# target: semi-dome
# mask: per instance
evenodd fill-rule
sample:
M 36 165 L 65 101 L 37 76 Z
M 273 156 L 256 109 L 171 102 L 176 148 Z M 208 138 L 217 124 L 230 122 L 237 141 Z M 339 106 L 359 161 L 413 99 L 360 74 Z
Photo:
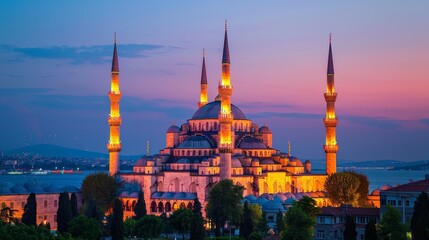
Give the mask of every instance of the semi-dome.
M 180 133 L 180 128 L 178 126 L 174 125 L 170 126 L 167 130 L 167 133 Z
M 300 159 L 297 158 L 293 156 L 290 156 L 289 159 L 290 160 L 288 165 L 290 166 L 299 167 L 303 167 L 303 165 Z
M 231 161 L 231 167 L 234 168 L 241 168 L 242 166 L 242 165 L 239 159 L 237 158 L 232 158 Z
M 219 101 L 214 101 L 205 105 L 197 110 L 194 114 L 192 118 L 193 119 L 218 119 L 218 115 L 221 109 L 221 102 Z M 233 116 L 234 119 L 244 120 L 246 118 L 244 114 L 239 108 L 232 104 L 231 105 L 231 109 Z
M 262 141 L 256 138 L 249 136 L 245 136 L 240 142 L 238 147 L 242 149 L 266 149 L 267 147 Z
M 197 149 L 201 148 L 203 149 L 212 148 L 211 144 L 210 143 L 205 137 L 201 136 L 193 136 L 187 139 L 178 146 L 178 148 L 188 148 L 193 149 L 197 148 Z
M 260 127 L 259 129 L 259 133 L 264 134 L 272 134 L 272 132 L 270 128 L 264 125 L 265 126 Z
M 276 212 L 280 211 L 281 212 L 285 212 L 283 205 L 282 206 L 281 201 L 275 200 L 269 200 L 269 201 L 262 205 L 262 210 L 265 212 Z

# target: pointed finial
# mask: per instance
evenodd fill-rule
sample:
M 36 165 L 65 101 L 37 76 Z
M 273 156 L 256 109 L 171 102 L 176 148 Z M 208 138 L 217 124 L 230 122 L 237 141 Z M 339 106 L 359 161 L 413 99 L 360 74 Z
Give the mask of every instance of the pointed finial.
M 329 33 L 329 42 L 331 45 L 332 39 L 332 33 Z
M 150 144 L 149 140 L 147 140 L 146 147 L 146 156 L 149 156 L 150 154 Z
M 116 45 L 116 32 L 114 32 L 114 42 Z
M 289 139 L 288 144 L 288 155 L 291 156 L 291 143 Z
M 225 30 L 227 30 L 227 20 L 225 18 Z
M 203 48 L 203 56 L 204 58 L 206 54 L 205 53 L 205 48 Z

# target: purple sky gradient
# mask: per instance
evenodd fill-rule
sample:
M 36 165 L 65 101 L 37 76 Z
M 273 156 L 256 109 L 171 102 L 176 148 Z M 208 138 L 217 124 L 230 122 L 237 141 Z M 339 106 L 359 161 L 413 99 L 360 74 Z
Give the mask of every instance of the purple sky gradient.
M 341 1 L 288 2 L 284 1 L 256 2 L 242 1 L 128 1 L 124 3 L 116 1 L 67 2 L 49 1 L 1 1 L 0 6 L 0 150 L 20 147 L 27 144 L 50 143 L 70 147 L 105 152 L 109 133 L 107 118 L 109 110 L 108 93 L 114 31 L 118 34 L 121 88 L 124 97 L 121 103 L 123 154 L 144 154 L 146 141 L 150 139 L 152 154 L 165 145 L 165 131 L 173 123 L 182 124 L 197 110 L 202 51 L 206 47 L 206 59 L 209 87 L 209 100 L 217 95 L 217 83 L 220 79 L 224 18 L 228 20 L 232 83 L 235 89 L 231 100 L 259 125 L 267 124 L 273 131 L 274 147 L 286 152 L 287 141 L 291 140 L 293 154 L 303 159 L 323 159 L 324 128 L 323 121 L 325 106 L 324 97 L 329 33 L 333 32 L 333 50 L 336 79 L 338 127 L 339 159 L 356 160 L 392 159 L 399 160 L 429 159 L 427 148 L 429 141 L 429 20 L 427 1 L 361 1 L 357 4 Z

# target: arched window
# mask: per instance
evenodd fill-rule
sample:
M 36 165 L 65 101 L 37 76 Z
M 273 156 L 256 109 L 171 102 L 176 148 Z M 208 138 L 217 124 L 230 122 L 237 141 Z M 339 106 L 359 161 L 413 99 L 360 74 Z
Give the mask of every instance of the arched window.
M 151 212 L 156 212 L 157 208 L 156 203 L 155 201 L 152 201 L 151 206 Z
M 183 201 L 180 205 L 181 210 L 182 209 L 186 207 L 184 202 Z
M 131 207 L 131 211 L 135 211 L 134 210 L 136 204 L 136 201 L 134 200 L 132 203 Z
M 209 128 L 209 124 L 210 123 L 206 122 L 206 126 L 205 130 L 207 131 Z
M 214 129 L 212 130 L 217 131 L 217 122 L 214 122 Z
M 171 205 L 168 201 L 165 205 L 165 212 L 171 212 Z
M 200 132 L 201 130 L 201 121 L 198 126 L 199 126 L 198 129 Z
M 190 156 L 190 150 L 187 150 L 187 156 Z
M 201 157 L 202 152 L 200 149 L 198 152 L 199 157 L 200 155 Z
M 164 207 L 162 202 L 159 202 L 158 205 L 158 212 L 162 212 L 160 213 L 164 212 Z
M 189 209 L 192 209 L 192 203 L 190 201 L 187 205 L 188 210 Z

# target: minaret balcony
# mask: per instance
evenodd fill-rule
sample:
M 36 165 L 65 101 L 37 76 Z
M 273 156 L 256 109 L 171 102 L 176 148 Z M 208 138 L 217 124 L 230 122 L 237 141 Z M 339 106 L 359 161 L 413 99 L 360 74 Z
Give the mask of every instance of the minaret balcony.
M 219 152 L 222 153 L 232 153 L 234 148 L 234 145 L 230 143 L 220 143 L 219 146 Z
M 324 149 L 325 153 L 337 153 L 338 151 L 338 145 L 336 144 L 334 145 L 324 145 Z
M 325 93 L 324 95 L 326 103 L 327 102 L 335 102 L 337 97 L 337 93 L 333 92 L 335 93 Z
M 123 146 L 119 143 L 108 143 L 107 146 L 108 151 L 111 152 L 120 152 L 122 147 Z
M 218 118 L 220 123 L 231 123 L 233 118 L 233 115 L 230 113 L 219 113 Z
M 120 126 L 122 121 L 122 118 L 120 117 L 108 117 L 108 122 L 110 126 Z
M 233 87 L 231 85 L 227 85 L 227 86 L 219 84 L 218 89 L 219 92 L 221 96 L 231 96 L 233 91 Z
M 113 101 L 119 101 L 121 98 L 122 94 L 119 92 L 115 92 L 109 91 L 108 95 L 110 100 Z
M 336 127 L 338 122 L 338 119 L 336 118 L 326 118 L 323 120 L 324 122 L 325 127 Z

